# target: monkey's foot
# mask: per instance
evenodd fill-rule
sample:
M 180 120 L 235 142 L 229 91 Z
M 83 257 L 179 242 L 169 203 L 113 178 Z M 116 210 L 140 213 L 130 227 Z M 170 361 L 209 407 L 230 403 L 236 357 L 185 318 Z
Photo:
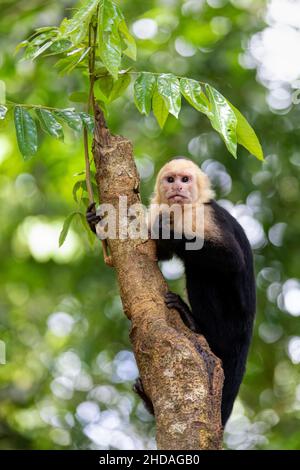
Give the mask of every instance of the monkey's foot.
M 88 207 L 86 211 L 86 220 L 91 230 L 95 233 L 96 233 L 96 225 L 101 221 L 101 217 L 96 214 L 95 205 L 96 205 L 95 201 L 88 206 Z
M 180 296 L 170 291 L 164 295 L 166 306 L 171 309 L 172 308 L 176 309 L 180 315 L 182 320 L 189 329 L 193 331 L 196 331 L 196 326 L 193 318 L 192 313 L 188 305 L 182 300 Z
M 150 414 L 154 415 L 154 410 L 152 402 L 146 394 L 140 377 L 138 377 L 133 387 L 133 391 L 137 393 L 139 395 L 143 402 L 145 407 Z

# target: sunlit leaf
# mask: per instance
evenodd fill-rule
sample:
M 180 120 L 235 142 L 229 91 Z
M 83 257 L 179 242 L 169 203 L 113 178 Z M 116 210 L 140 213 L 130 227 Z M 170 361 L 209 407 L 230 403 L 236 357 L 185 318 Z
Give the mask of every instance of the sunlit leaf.
M 182 94 L 188 102 L 190 104 L 196 109 L 201 112 L 207 114 L 209 113 L 209 103 L 207 98 L 205 94 L 202 89 L 201 85 L 198 81 L 186 78 L 182 78 L 180 81 L 180 88 Z
M 86 188 L 85 180 L 79 180 L 74 184 L 72 192 L 74 200 L 77 204 L 79 202 L 78 199 L 77 194 L 80 189 L 84 190 L 84 188 Z M 85 183 L 85 187 L 84 185 Z
M 163 128 L 166 121 L 169 113 L 168 108 L 163 97 L 158 93 L 157 88 L 155 88 L 152 100 L 152 107 L 154 115 L 160 127 Z
M 58 54 L 68 51 L 73 45 L 71 41 L 67 39 L 62 39 L 54 41 L 48 51 L 47 55 Z
M 0 105 L 0 120 L 3 120 L 5 118 L 7 111 L 7 107 L 3 105 Z
M 73 61 L 67 69 L 68 74 L 70 72 L 81 63 L 88 54 L 90 50 L 90 47 L 87 47 L 80 55 L 79 53 L 77 58 L 77 55 L 74 61 Z
M 33 60 L 41 54 L 51 47 L 57 36 L 57 28 L 50 27 L 52 28 L 48 28 L 43 32 L 35 32 L 33 36 L 27 40 L 19 44 L 16 49 L 16 53 L 21 47 L 27 47 L 24 55 L 23 60 Z
M 29 45 L 29 41 L 27 40 L 25 40 L 23 41 L 16 46 L 14 54 L 15 53 L 16 55 L 19 51 L 21 49 L 28 46 Z
M 83 5 L 78 10 L 68 23 L 66 29 L 66 33 L 70 33 L 77 29 L 81 28 L 83 23 L 89 21 L 96 10 L 98 3 L 99 5 L 99 0 L 86 0 Z
M 57 61 L 58 62 L 54 65 L 59 69 L 61 75 L 70 73 L 74 68 L 81 64 L 90 51 L 90 48 L 85 48 L 81 47 L 83 48 L 78 48 L 70 51 L 68 52 L 67 57 L 65 57 Z
M 114 3 L 109 0 L 102 0 L 100 4 L 98 21 L 99 39 L 99 53 L 103 63 L 112 76 L 117 79 L 120 66 L 121 63 L 122 49 L 121 39 L 119 35 L 119 25 L 123 18 L 119 8 Z
M 63 109 L 65 110 L 55 111 L 55 113 L 56 117 L 68 124 L 69 127 L 79 132 L 82 128 L 82 121 L 80 116 L 72 110 L 70 109 Z
M 35 122 L 28 111 L 22 107 L 16 105 L 14 112 L 14 117 L 16 133 L 19 149 L 25 160 L 29 159 L 33 155 L 37 152 L 38 145 L 37 138 L 37 131 Z
M 51 40 L 45 43 L 40 47 L 33 47 L 31 50 L 30 45 L 27 49 L 25 54 L 24 59 L 28 60 L 29 59 L 33 60 L 35 59 L 49 48 L 53 43 L 53 41 Z
M 64 58 L 58 60 L 55 64 L 55 66 L 58 70 L 60 75 L 63 75 L 68 73 L 74 62 L 73 58 L 68 57 L 64 57 Z
M 124 54 L 128 56 L 130 58 L 134 60 L 136 60 L 136 43 L 134 38 L 130 33 L 126 24 L 125 20 L 124 19 L 120 21 L 119 26 L 119 30 L 121 37 L 126 45 L 126 49 L 123 50 Z
M 48 110 L 40 108 L 37 108 L 35 111 L 40 123 L 43 130 L 45 132 L 51 136 L 59 139 L 63 140 L 64 136 L 63 131 L 61 124 L 57 121 L 54 115 Z
M 88 99 L 88 94 L 85 92 L 81 92 L 77 91 L 72 93 L 68 96 L 68 99 L 73 102 L 86 103 L 87 103 Z
M 179 79 L 172 74 L 163 74 L 158 77 L 157 82 L 157 90 L 160 95 L 164 98 L 167 105 L 168 111 L 177 118 L 181 107 L 181 97 Z
M 56 31 L 57 33 L 58 29 L 58 28 L 54 26 L 44 26 L 42 27 L 36 28 L 34 35 L 47 32 L 51 31 L 52 32 Z
M 238 143 L 245 147 L 250 153 L 260 160 L 264 160 L 264 157 L 262 148 L 258 138 L 254 130 L 250 125 L 246 119 L 238 109 L 230 103 L 229 104 L 234 112 L 237 119 L 237 139 Z
M 91 230 L 86 220 L 86 219 L 85 215 L 80 212 L 78 214 L 85 230 L 90 244 L 93 246 L 97 238 Z
M 140 113 L 147 115 L 150 113 L 151 107 L 151 102 L 154 90 L 156 79 L 154 75 L 150 73 L 145 72 L 141 72 L 135 81 L 134 86 L 134 96 L 135 104 Z
M 66 36 L 70 35 L 72 40 L 73 44 L 79 44 L 84 38 L 88 36 L 89 26 L 90 21 L 93 15 L 96 11 L 97 7 L 99 3 L 99 0 L 87 0 L 71 19 L 66 21 L 62 26 L 61 24 L 61 29 Z
M 106 75 L 104 76 L 99 78 L 98 83 L 100 94 L 101 99 L 105 102 L 109 102 L 109 98 L 114 85 L 114 81 L 111 75 Z
M 112 89 L 110 93 L 109 98 L 110 102 L 116 99 L 122 95 L 130 84 L 131 78 L 129 74 L 123 73 L 125 74 L 120 74 L 118 80 L 114 82 Z
M 59 246 L 61 247 L 63 244 L 67 236 L 68 232 L 70 228 L 71 223 L 74 217 L 75 216 L 79 213 L 78 212 L 74 212 L 70 214 L 69 214 L 65 220 L 59 238 Z
M 84 125 L 90 133 L 93 133 L 94 131 L 94 118 L 93 116 L 88 114 L 84 112 L 79 112 L 81 113 L 78 113 Z
M 205 86 L 205 90 L 209 100 L 210 106 L 210 110 L 211 114 L 208 115 L 212 125 L 217 132 L 219 132 L 224 141 L 226 146 L 231 154 L 236 158 L 237 146 L 237 119 L 234 113 L 224 96 L 211 86 L 207 84 Z

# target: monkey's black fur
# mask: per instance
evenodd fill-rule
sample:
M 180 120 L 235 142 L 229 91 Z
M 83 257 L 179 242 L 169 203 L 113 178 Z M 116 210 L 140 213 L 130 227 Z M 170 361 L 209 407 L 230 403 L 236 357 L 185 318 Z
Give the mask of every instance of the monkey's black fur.
M 188 313 L 194 323 L 194 328 L 205 337 L 214 354 L 222 360 L 225 378 L 222 399 L 222 424 L 225 425 L 229 417 L 245 371 L 245 366 L 251 337 L 256 305 L 255 283 L 252 252 L 249 242 L 240 224 L 223 208 L 214 201 L 210 201 L 213 217 L 213 223 L 218 227 L 222 237 L 222 242 L 214 242 L 208 239 L 204 241 L 203 247 L 198 250 L 185 250 L 186 238 L 178 240 L 171 236 L 170 240 L 158 239 L 157 243 L 158 259 L 169 259 L 172 253 L 176 254 L 183 260 L 185 268 L 187 292 L 191 309 L 185 304 L 185 315 L 182 314 L 183 302 L 179 297 L 178 309 L 182 316 L 183 321 L 191 328 L 191 322 L 186 320 Z M 176 308 L 176 299 L 171 297 L 165 300 L 168 306 Z
M 252 331 L 255 313 L 256 301 L 252 251 L 247 238 L 240 224 L 223 208 L 214 201 L 207 203 L 213 211 L 213 222 L 218 228 L 222 236 L 222 241 L 217 243 L 209 239 L 205 239 L 202 249 L 189 251 L 185 249 L 185 244 L 192 241 L 184 238 L 175 240 L 173 231 L 169 240 L 158 238 L 157 243 L 157 255 L 159 260 L 169 259 L 174 254 L 178 255 L 185 263 L 186 285 L 191 308 L 177 295 L 170 292 L 166 294 L 165 301 L 168 307 L 177 309 L 186 325 L 191 329 L 204 335 L 214 354 L 222 360 L 225 378 L 222 399 L 222 424 L 225 425 L 229 417 L 245 371 L 245 367 Z M 140 378 L 133 387 L 143 400 L 148 411 L 153 413 L 153 405 L 145 393 Z M 95 225 L 100 221 L 100 217 L 95 214 L 95 205 L 91 204 L 87 210 L 87 222 L 95 233 Z M 160 219 L 159 230 L 161 235 L 162 223 Z

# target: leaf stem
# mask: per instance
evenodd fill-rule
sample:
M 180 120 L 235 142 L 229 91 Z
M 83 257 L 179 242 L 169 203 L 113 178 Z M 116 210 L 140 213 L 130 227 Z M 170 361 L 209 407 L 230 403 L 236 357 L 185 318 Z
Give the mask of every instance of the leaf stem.
M 89 65 L 90 86 L 87 110 L 88 114 L 92 105 L 94 111 L 94 92 L 93 92 L 95 80 L 106 76 L 109 74 L 95 75 L 94 71 L 95 59 L 95 52 L 94 50 L 95 48 L 92 44 L 91 49 L 91 55 L 93 58 L 91 64 L 91 70 Z M 13 106 L 17 106 L 30 109 L 30 108 L 45 109 L 56 111 L 61 111 L 61 108 L 58 108 L 47 106 L 31 104 L 24 104 L 16 103 L 10 100 L 6 100 L 6 104 Z M 162 75 L 162 72 L 135 71 L 128 71 L 124 72 L 128 74 L 136 75 L 140 73 L 147 73 L 158 76 Z M 174 76 L 179 79 L 184 78 L 187 78 L 183 76 L 176 75 Z M 200 81 L 196 80 L 199 84 L 205 85 L 205 82 Z M 119 71 L 119 75 L 123 75 L 124 73 L 120 72 Z
M 48 106 L 37 105 L 33 104 L 22 104 L 16 103 L 12 101 L 8 100 L 6 100 L 6 104 L 8 104 L 11 106 L 16 106 L 24 108 L 28 108 L 28 109 L 32 108 L 41 109 L 46 109 L 56 111 L 61 111 L 61 108 L 57 108 Z M 66 109 L 65 107 L 64 109 Z
M 95 108 L 94 87 L 95 77 L 94 73 L 95 65 L 95 51 L 97 32 L 97 22 L 95 26 L 91 23 L 89 25 L 89 45 L 90 49 L 89 54 L 89 74 L 90 84 L 88 101 L 87 106 L 87 113 L 89 113 L 92 105 L 94 114 L 95 114 Z M 88 134 L 85 126 L 83 130 L 84 144 L 85 161 L 86 179 L 86 185 L 88 193 L 90 203 L 94 202 L 94 198 L 92 186 L 91 181 L 91 176 L 89 155 Z

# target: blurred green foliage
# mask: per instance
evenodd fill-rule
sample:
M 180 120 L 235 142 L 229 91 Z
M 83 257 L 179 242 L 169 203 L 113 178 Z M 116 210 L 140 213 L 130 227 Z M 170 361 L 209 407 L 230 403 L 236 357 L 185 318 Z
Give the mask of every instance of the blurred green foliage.
M 148 202 L 158 168 L 174 155 L 188 155 L 204 168 L 212 179 L 219 200 L 234 213 L 246 229 L 255 253 L 258 301 L 256 327 L 246 374 L 234 412 L 225 432 L 226 447 L 236 449 L 300 449 L 300 331 L 298 327 L 300 311 L 299 192 L 300 155 L 299 150 L 300 105 L 275 106 L 270 100 L 271 86 L 255 68 L 258 63 L 249 59 L 249 40 L 266 28 L 266 5 L 264 1 L 228 0 L 190 1 L 168 0 L 121 0 L 120 4 L 137 40 L 138 48 L 137 69 L 183 75 L 212 84 L 247 116 L 263 144 L 266 159 L 263 164 L 241 148 L 238 160 L 233 159 L 206 119 L 185 103 L 178 120 L 170 116 L 162 132 L 153 116 L 141 117 L 134 106 L 131 87 L 109 107 L 108 123 L 111 130 L 132 140 L 137 164 L 141 174 L 143 201 Z M 72 188 L 84 168 L 82 137 L 67 129 L 64 143 L 39 133 L 40 150 L 32 160 L 24 163 L 18 149 L 10 112 L 7 120 L 0 122 L 1 278 L 0 285 L 0 338 L 6 349 L 6 364 L 0 366 L 0 447 L 4 449 L 89 448 L 109 449 L 154 448 L 154 422 L 130 389 L 137 373 L 128 338 L 129 324 L 123 313 L 113 270 L 104 266 L 99 242 L 91 249 L 81 225 L 75 221 L 64 245 L 59 249 L 58 239 L 64 218 L 79 207 L 72 198 Z M 58 23 L 75 8 L 73 1 L 53 2 L 3 0 L 1 4 L 0 41 L 0 79 L 5 82 L 7 99 L 21 103 L 32 103 L 61 108 L 73 106 L 67 98 L 73 92 L 87 92 L 87 81 L 78 72 L 64 77 L 58 76 L 51 57 L 34 62 L 22 61 L 14 54 L 15 46 L 39 27 Z M 184 280 L 169 279 L 171 288 L 182 293 Z M 168 278 L 176 278 L 176 265 L 164 266 L 164 272 Z M 275 88 L 283 85 L 273 81 Z

